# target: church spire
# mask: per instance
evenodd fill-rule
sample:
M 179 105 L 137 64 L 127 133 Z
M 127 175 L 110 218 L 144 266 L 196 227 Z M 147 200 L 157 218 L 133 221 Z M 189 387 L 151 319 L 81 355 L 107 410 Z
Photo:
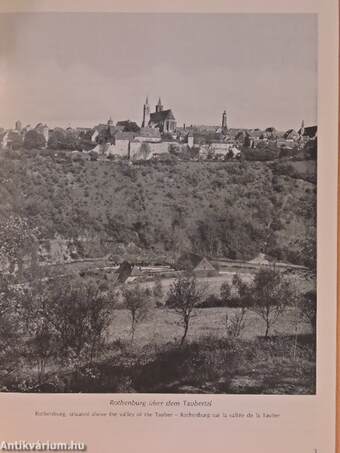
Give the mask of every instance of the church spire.
M 300 131 L 300 135 L 303 136 L 305 131 L 305 127 L 304 120 L 302 120 Z
M 144 106 L 143 107 L 143 114 L 142 127 L 148 127 L 148 126 L 150 119 L 150 107 L 148 101 L 148 97 L 147 95 Z
M 228 126 L 227 128 L 227 114 L 225 109 L 222 115 L 222 130 L 227 130 Z
M 157 104 L 156 107 L 156 112 L 159 112 L 163 110 L 163 107 L 160 96 Z

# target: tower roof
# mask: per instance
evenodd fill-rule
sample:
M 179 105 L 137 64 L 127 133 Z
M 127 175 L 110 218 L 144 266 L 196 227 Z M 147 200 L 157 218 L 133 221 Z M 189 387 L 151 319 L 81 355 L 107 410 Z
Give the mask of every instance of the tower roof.
M 145 104 L 148 104 L 149 103 L 148 98 L 148 96 L 146 96 L 146 99 Z
M 158 103 L 157 104 L 158 106 L 162 106 L 161 98 L 159 97 Z

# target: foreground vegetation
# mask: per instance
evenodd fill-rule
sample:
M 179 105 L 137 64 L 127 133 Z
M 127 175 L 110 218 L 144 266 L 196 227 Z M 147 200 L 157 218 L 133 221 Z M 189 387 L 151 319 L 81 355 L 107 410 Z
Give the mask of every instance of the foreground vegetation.
M 125 286 L 118 291 L 91 280 L 67 279 L 49 284 L 36 278 L 28 288 L 14 287 L 2 282 L 0 329 L 1 354 L 0 383 L 1 391 L 68 392 L 117 392 L 258 393 L 313 393 L 315 389 L 315 331 L 316 315 L 315 294 L 311 292 L 304 294 L 294 292 L 285 277 L 275 270 L 264 269 L 259 271 L 252 283 L 245 283 L 237 274 L 233 280 L 233 289 L 227 283 L 221 287 L 221 299 L 226 303 L 224 307 L 197 308 L 209 300 L 209 289 L 190 275 L 181 275 L 168 289 L 166 306 L 157 308 L 157 302 L 162 296 L 162 289 L 156 281 L 152 291 L 137 284 Z

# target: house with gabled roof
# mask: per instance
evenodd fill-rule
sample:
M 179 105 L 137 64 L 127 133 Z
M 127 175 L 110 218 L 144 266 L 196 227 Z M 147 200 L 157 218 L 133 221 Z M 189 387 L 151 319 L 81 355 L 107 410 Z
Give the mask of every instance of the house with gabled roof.
M 218 270 L 215 268 L 207 257 L 196 254 L 190 252 L 186 252 L 181 255 L 178 259 L 175 265 L 175 269 L 186 271 L 191 273 L 198 277 L 207 277 L 214 276 L 218 275 Z

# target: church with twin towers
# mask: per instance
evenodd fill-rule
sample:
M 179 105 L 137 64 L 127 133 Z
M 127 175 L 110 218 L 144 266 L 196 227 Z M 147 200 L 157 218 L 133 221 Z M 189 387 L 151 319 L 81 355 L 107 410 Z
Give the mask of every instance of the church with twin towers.
M 142 128 L 158 128 L 161 133 L 174 133 L 176 129 L 177 124 L 176 119 L 171 109 L 164 109 L 160 97 L 155 107 L 155 111 L 151 113 L 151 110 L 148 98 L 147 96 L 143 108 L 143 113 Z M 223 111 L 221 125 L 222 130 L 227 130 L 227 114 L 225 110 Z
M 177 122 L 171 109 L 164 110 L 160 97 L 157 104 L 155 107 L 155 112 L 151 113 L 150 108 L 149 102 L 147 96 L 145 103 L 143 107 L 143 116 L 142 127 L 158 128 L 161 133 L 173 133 L 176 129 Z

